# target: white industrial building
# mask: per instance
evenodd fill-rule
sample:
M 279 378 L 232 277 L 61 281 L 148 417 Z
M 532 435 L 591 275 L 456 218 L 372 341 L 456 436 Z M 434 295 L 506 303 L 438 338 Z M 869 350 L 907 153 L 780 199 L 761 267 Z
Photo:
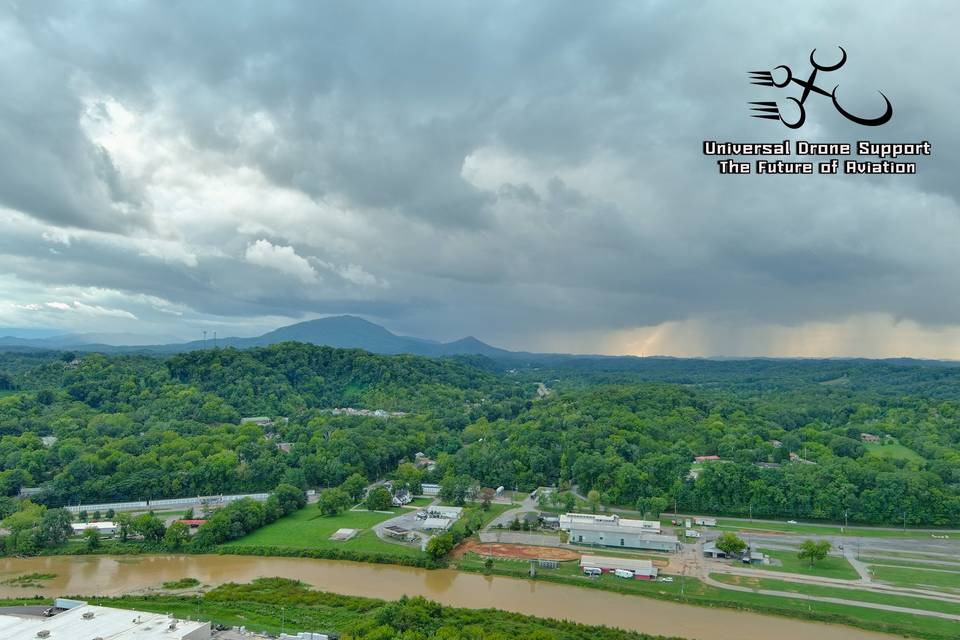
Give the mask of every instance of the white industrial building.
M 560 516 L 560 530 L 569 531 L 572 526 L 584 524 L 611 525 L 639 529 L 646 533 L 653 533 L 657 534 L 661 533 L 661 526 L 659 521 L 653 520 L 643 520 L 622 518 L 618 515 L 614 514 L 610 515 L 575 513 L 567 513 Z
M 449 518 L 437 517 L 428 517 L 422 523 L 421 528 L 426 531 L 445 531 L 450 527 L 453 521 Z
M 600 569 L 603 573 L 610 573 L 618 570 L 631 572 L 634 578 L 651 580 L 657 578 L 658 570 L 650 560 L 640 559 L 583 555 L 580 561 L 581 570 L 592 568 Z
M 461 507 L 430 505 L 426 510 L 429 517 L 434 518 L 446 518 L 454 521 L 460 518 L 462 514 L 463 508 Z
M 142 612 L 90 605 L 82 602 L 58 600 L 58 605 L 74 605 L 50 617 L 0 614 L 0 638 L 7 640 L 93 640 L 97 638 L 113 640 L 209 640 L 211 636 L 210 622 L 186 621 L 177 619 L 165 614 Z
M 73 535 L 81 535 L 88 529 L 95 529 L 103 536 L 114 535 L 117 531 L 118 527 L 114 522 L 106 521 L 101 522 L 71 523 L 71 527 L 73 530 Z
M 668 552 L 675 552 L 678 548 L 678 541 L 674 536 L 659 535 L 660 527 L 659 522 L 627 519 L 614 515 L 604 515 L 569 513 L 560 516 L 560 529 L 569 532 L 569 543 L 576 544 L 628 548 Z

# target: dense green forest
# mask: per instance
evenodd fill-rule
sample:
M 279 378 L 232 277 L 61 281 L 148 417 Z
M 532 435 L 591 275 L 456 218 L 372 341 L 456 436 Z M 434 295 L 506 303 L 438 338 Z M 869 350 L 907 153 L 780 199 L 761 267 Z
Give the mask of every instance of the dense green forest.
M 0 353 L 0 492 L 11 497 L 27 486 L 44 490 L 33 499 L 47 505 L 269 490 L 283 482 L 302 488 L 336 486 L 356 472 L 370 479 L 385 477 L 420 451 L 439 462 L 426 479 L 440 482 L 446 476 L 469 477 L 487 486 L 569 485 L 584 493 L 596 488 L 606 503 L 654 513 L 673 508 L 711 513 L 810 518 L 921 525 L 960 525 L 960 367 L 939 363 L 862 361 L 735 361 L 569 358 L 519 364 L 474 357 L 435 359 L 411 356 L 387 356 L 294 343 L 247 350 L 209 349 L 167 358 L 43 352 Z M 331 414 L 336 406 L 404 413 L 390 417 Z M 248 416 L 284 417 L 272 425 L 240 424 Z M 694 456 L 718 456 L 722 460 L 693 465 Z M 539 381 L 553 389 L 547 397 L 537 397 Z

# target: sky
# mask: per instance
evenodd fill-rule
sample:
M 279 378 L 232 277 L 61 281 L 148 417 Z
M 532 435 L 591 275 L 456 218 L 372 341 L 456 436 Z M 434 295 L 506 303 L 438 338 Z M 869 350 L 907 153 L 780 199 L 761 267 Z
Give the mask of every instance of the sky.
M 688 356 L 835 356 L 960 358 L 960 129 L 957 124 L 960 5 L 954 2 L 576 2 L 563 0 L 363 2 L 67 2 L 0 0 L 0 325 L 72 332 L 122 332 L 198 339 L 204 330 L 245 337 L 305 319 L 345 313 L 360 315 L 399 333 L 448 340 L 470 335 L 507 348 L 547 351 Z M 785 139 L 824 142 L 931 142 L 933 152 L 912 176 L 722 176 L 702 141 L 769 142 Z M 807 74 L 811 49 L 833 61 L 840 45 L 849 53 L 845 67 L 817 81 L 838 91 L 849 111 L 876 112 L 881 89 L 895 107 L 891 122 L 867 128 L 842 118 L 827 98 L 811 96 L 801 130 L 749 117 L 747 101 L 781 99 L 788 91 L 750 85 L 746 72 L 783 65 Z

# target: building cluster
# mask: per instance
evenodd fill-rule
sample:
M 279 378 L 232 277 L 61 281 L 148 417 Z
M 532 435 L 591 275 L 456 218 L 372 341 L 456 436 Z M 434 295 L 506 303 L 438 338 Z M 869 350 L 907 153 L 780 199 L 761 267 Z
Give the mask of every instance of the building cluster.
M 425 469 L 427 472 L 436 470 L 436 461 L 428 457 L 422 452 L 417 452 L 414 457 L 414 465 L 418 468 Z
M 422 520 L 421 529 L 427 531 L 445 531 L 462 516 L 463 507 L 431 505 L 418 513 L 418 518 Z
M 559 528 L 568 533 L 570 543 L 577 544 L 627 548 L 667 552 L 674 552 L 678 550 L 679 543 L 674 536 L 662 535 L 659 521 L 638 520 L 623 518 L 617 515 L 609 515 L 574 513 L 560 515 Z
M 326 411 L 333 415 L 338 416 L 342 415 L 355 416 L 383 418 L 384 419 L 408 416 L 408 412 L 394 411 L 387 411 L 380 409 L 374 410 L 364 409 L 360 409 L 349 407 L 335 408 Z

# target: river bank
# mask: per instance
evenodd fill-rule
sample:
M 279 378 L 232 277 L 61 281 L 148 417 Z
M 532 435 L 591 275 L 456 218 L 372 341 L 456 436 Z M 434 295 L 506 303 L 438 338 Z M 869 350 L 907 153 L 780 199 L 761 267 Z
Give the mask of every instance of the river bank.
M 226 555 L 152 555 L 117 557 L 95 556 L 50 556 L 30 558 L 7 558 L 0 560 L 0 578 L 32 573 L 56 574 L 40 588 L 26 589 L 0 584 L 0 598 L 23 598 L 35 593 L 49 597 L 69 594 L 89 597 L 147 593 L 158 588 L 164 582 L 192 576 L 207 586 L 248 582 L 260 577 L 276 576 L 300 580 L 316 589 L 340 594 L 392 600 L 405 596 L 422 596 L 445 605 L 473 609 L 490 608 L 547 618 L 560 618 L 585 624 L 610 626 L 657 635 L 676 636 L 699 640 L 768 640 L 774 628 L 779 640 L 889 640 L 896 636 L 837 625 L 831 625 L 748 612 L 698 606 L 547 582 L 468 573 L 445 569 L 430 570 L 392 565 L 374 565 L 342 561 Z

